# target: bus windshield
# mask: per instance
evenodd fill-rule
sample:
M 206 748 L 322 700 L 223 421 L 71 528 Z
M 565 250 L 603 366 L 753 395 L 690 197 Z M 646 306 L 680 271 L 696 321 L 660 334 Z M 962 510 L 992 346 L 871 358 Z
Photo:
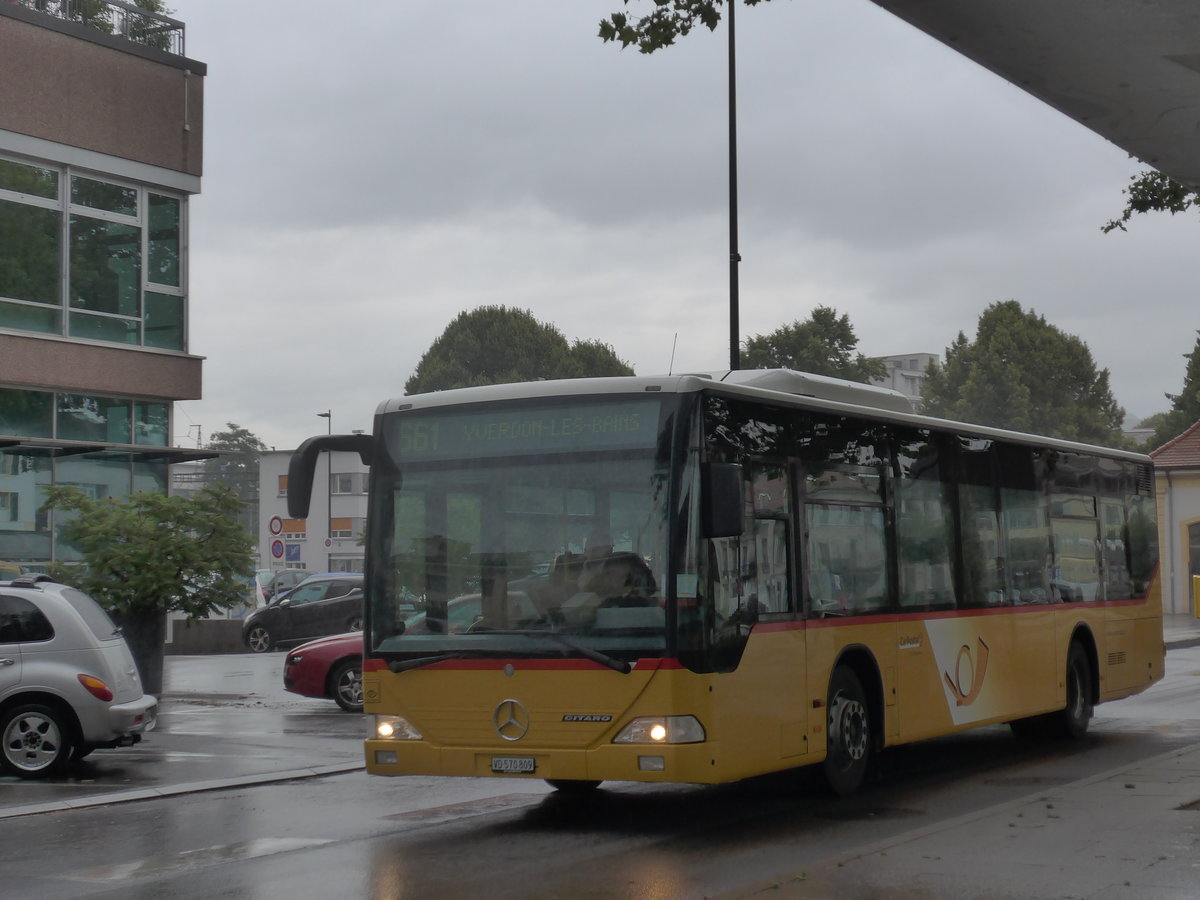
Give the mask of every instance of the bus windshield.
M 383 431 L 387 458 L 375 461 L 372 538 L 373 589 L 369 593 L 370 640 L 373 651 L 399 666 L 463 657 L 585 657 L 624 669 L 639 658 L 662 656 L 667 649 L 664 593 L 668 553 L 668 462 L 659 450 L 660 400 L 578 401 L 552 406 L 408 412 L 391 415 Z

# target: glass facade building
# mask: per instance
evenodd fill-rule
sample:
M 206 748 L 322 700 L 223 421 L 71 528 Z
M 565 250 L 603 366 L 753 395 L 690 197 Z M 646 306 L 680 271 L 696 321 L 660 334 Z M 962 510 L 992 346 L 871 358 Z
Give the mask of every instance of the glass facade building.
M 135 491 L 168 491 L 170 463 L 198 455 L 172 446 L 173 402 L 200 397 L 201 360 L 188 349 L 188 202 L 200 190 L 204 64 L 183 57 L 183 22 L 155 16 L 155 34 L 171 34 L 172 40 L 138 41 L 123 28 L 105 27 L 105 14 L 128 15 L 118 4 L 83 23 L 43 4 L 17 2 L 0 6 L 0 79 L 7 99 L 0 107 L 0 561 L 36 568 L 51 561 L 73 559 L 73 549 L 56 540 L 54 515 L 43 508 L 46 486 L 73 485 L 96 497 L 119 497 Z

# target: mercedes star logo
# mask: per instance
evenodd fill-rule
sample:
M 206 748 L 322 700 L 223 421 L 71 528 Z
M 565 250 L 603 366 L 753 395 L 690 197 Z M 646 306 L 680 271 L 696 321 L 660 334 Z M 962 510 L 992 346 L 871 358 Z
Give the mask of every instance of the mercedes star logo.
M 530 723 L 528 712 L 520 702 L 514 699 L 505 699 L 498 704 L 493 713 L 493 722 L 497 732 L 502 739 L 512 742 L 522 739 L 528 732 Z

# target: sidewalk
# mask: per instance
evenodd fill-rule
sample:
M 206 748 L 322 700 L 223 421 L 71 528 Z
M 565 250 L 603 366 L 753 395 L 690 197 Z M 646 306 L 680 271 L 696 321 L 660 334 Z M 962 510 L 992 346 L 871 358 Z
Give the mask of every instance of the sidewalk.
M 1200 620 L 1189 615 L 1181 614 L 1168 614 L 1164 616 L 1164 640 L 1168 649 L 1174 649 L 1200 646 Z

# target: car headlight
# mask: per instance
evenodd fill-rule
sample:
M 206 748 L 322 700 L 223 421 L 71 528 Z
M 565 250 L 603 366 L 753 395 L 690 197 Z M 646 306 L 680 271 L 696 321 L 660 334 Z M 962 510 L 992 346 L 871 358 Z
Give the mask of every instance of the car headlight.
M 626 724 L 613 740 L 614 743 L 637 744 L 669 744 L 698 743 L 706 740 L 705 730 L 695 716 L 679 716 L 639 717 Z
M 373 725 L 370 736 L 382 740 L 423 740 L 422 735 L 412 724 L 402 717 L 390 715 L 375 715 Z

